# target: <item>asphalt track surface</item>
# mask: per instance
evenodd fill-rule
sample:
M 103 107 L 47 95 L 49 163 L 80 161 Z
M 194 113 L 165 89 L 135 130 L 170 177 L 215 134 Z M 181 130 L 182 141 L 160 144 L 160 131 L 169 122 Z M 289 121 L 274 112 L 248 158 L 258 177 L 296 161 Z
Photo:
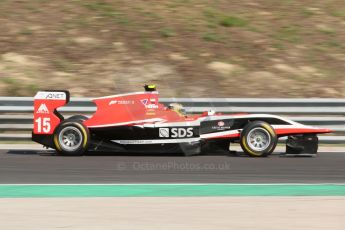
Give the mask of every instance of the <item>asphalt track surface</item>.
M 282 157 L 278 155 L 274 155 L 267 158 L 252 158 L 244 156 L 211 154 L 199 156 L 186 157 L 178 155 L 138 154 L 125 154 L 95 153 L 80 157 L 68 157 L 56 156 L 53 151 L 0 150 L 0 184 L 17 184 L 26 183 L 31 184 L 86 183 L 191 183 L 345 183 L 345 153 L 321 153 L 315 157 Z

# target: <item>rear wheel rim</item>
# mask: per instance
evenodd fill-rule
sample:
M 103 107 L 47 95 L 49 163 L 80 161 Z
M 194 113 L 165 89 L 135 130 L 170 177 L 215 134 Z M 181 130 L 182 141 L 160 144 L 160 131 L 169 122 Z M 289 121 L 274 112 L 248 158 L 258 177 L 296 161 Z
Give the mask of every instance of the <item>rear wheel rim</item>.
M 62 149 L 69 152 L 72 152 L 76 150 L 81 146 L 82 142 L 82 135 L 81 131 L 77 128 L 72 126 L 69 126 L 64 128 L 60 131 L 59 138 L 59 142 Z
M 247 142 L 249 147 L 253 150 L 257 152 L 261 152 L 266 150 L 270 145 L 271 141 L 271 136 L 267 130 L 263 128 L 259 127 L 250 130 L 247 136 Z

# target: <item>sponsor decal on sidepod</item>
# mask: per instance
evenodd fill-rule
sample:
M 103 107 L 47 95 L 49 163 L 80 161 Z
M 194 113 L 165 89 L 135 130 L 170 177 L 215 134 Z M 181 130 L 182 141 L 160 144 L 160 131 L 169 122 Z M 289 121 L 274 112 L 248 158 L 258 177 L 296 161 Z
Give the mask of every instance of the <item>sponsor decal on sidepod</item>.
M 159 137 L 167 138 L 171 137 L 172 138 L 179 138 L 192 137 L 193 135 L 193 128 L 189 127 L 191 128 L 159 128 Z

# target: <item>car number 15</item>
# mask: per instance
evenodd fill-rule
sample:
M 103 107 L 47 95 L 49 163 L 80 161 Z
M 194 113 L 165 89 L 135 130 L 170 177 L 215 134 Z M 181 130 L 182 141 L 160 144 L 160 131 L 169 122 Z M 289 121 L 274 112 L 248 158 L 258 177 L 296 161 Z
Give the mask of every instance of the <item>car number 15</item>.
M 42 120 L 42 117 L 40 117 L 35 120 L 35 121 L 37 125 L 37 132 L 40 133 L 49 133 L 51 129 L 50 118 L 48 117 L 44 117 Z

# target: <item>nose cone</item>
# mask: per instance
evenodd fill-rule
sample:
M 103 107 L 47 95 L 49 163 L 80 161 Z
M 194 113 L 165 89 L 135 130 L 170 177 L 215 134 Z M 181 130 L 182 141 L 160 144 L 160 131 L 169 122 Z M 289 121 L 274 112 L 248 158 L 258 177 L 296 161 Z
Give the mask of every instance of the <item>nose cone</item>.
M 333 131 L 333 130 L 325 128 L 317 128 L 318 132 L 321 133 L 332 133 Z

